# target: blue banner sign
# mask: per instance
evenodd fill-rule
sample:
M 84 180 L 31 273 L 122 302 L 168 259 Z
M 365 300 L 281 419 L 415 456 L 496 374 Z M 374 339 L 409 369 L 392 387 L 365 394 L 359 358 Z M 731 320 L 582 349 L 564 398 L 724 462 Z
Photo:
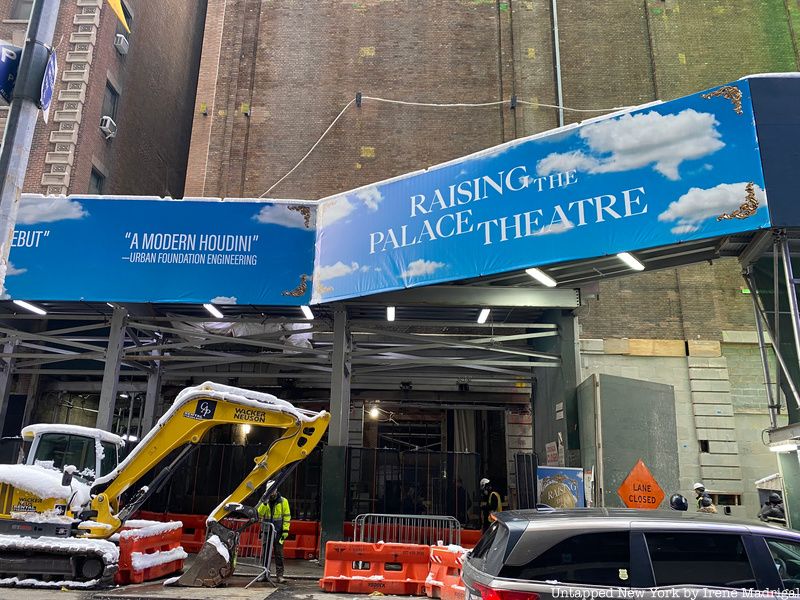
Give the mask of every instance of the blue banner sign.
M 448 163 L 320 200 L 312 301 L 325 302 L 427 284 L 450 281 L 592 257 L 603 256 L 765 228 L 770 224 L 748 80 L 741 81 L 665 103 L 657 103 L 501 145 Z
M 28 300 L 93 301 L 283 305 L 308 305 L 313 262 L 315 208 L 313 203 L 296 201 L 271 201 L 169 200 L 119 197 L 41 196 L 24 195 L 20 206 L 6 281 L 7 292 L 11 298 Z
M 584 483 L 584 473 L 582 468 L 537 466 L 537 477 L 538 503 L 547 505 L 553 508 L 581 508 L 586 506 Z

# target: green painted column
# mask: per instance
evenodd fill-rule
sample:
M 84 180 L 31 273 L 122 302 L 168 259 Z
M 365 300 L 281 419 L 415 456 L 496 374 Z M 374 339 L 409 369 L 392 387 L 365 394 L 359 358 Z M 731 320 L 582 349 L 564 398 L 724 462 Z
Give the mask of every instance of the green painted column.
M 345 497 L 347 490 L 346 456 L 349 433 L 350 406 L 351 340 L 347 320 L 346 307 L 340 306 L 334 310 L 334 327 L 330 407 L 331 419 L 328 431 L 328 445 L 324 448 L 322 470 L 321 527 L 320 561 L 324 561 L 326 542 L 343 540 L 343 525 L 346 515 Z
M 784 491 L 784 508 L 787 519 L 787 525 L 791 528 L 795 529 L 800 528 L 800 458 L 797 451 L 785 452 L 778 453 L 778 460 L 780 473 L 783 481 Z

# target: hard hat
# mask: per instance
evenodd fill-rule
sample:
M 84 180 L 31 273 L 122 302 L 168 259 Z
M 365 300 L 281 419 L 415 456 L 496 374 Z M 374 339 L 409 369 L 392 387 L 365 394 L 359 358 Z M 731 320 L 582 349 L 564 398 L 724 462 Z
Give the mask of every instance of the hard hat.
M 486 486 L 486 485 L 490 483 L 490 481 L 488 478 L 484 478 L 480 480 L 479 485 L 482 488 Z
M 699 490 L 697 489 L 704 490 L 705 488 L 705 486 L 701 483 L 698 482 L 693 485 L 693 490 Z
M 688 501 L 683 495 L 679 494 L 673 494 L 670 498 L 670 506 L 673 510 L 684 511 L 688 511 Z

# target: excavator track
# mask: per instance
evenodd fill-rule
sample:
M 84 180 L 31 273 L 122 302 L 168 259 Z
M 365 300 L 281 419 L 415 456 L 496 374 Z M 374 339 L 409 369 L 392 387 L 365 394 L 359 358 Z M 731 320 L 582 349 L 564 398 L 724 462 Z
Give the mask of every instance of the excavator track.
M 114 543 L 103 540 L 93 540 L 77 538 L 30 538 L 0 535 L 0 587 L 31 587 L 44 588 L 91 589 L 111 586 L 117 570 L 119 551 Z

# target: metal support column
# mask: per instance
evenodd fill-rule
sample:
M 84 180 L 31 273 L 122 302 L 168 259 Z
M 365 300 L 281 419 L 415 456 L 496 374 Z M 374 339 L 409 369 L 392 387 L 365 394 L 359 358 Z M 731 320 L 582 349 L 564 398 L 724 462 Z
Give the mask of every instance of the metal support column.
M 331 395 L 330 405 L 331 419 L 328 431 L 328 445 L 324 448 L 322 474 L 321 539 L 321 560 L 324 560 L 325 546 L 328 540 L 343 540 L 343 523 L 345 519 L 346 475 L 346 452 L 349 434 L 351 355 L 352 345 L 347 319 L 347 312 L 345 306 L 337 306 L 334 313 Z
M 35 373 L 30 376 L 28 388 L 26 394 L 26 401 L 23 416 L 22 427 L 32 424 L 33 414 L 37 404 L 39 391 L 40 373 Z
M 781 240 L 781 251 L 787 291 L 787 297 L 789 304 L 793 333 L 793 340 L 795 348 L 796 356 L 800 357 L 800 312 L 798 309 L 798 300 L 796 290 L 796 281 L 794 277 L 789 246 L 788 238 L 784 235 Z
M 32 7 L 25 44 L 21 58 L 0 155 L 0 291 L 5 291 L 4 285 L 15 225 L 39 110 L 38 102 L 41 94 L 41 86 L 60 8 L 60 0 L 35 0 Z
M 148 376 L 146 393 L 140 434 L 143 436 L 152 429 L 155 422 L 155 412 L 157 403 L 161 393 L 162 375 L 162 370 L 161 361 L 154 361 L 153 369 Z M 157 353 L 154 350 L 153 354 Z
M 3 347 L 3 354 L 6 355 L 0 362 L 0 435 L 3 434 L 12 384 L 14 360 L 13 354 L 19 342 L 19 338 L 6 338 Z
M 773 429 L 777 427 L 778 410 L 780 406 L 779 402 L 776 402 L 775 397 L 779 392 L 777 389 L 774 394 L 770 374 L 769 363 L 766 349 L 764 331 L 761 315 L 758 304 L 757 297 L 757 290 L 753 289 L 754 283 L 749 267 L 748 270 L 744 275 L 745 280 L 752 293 L 750 293 L 753 305 L 755 321 L 759 343 L 759 349 L 765 381 L 771 427 Z
M 122 353 L 125 337 L 125 330 L 128 313 L 126 309 L 116 306 L 114 310 L 110 325 L 109 340 L 105 360 L 105 364 L 96 427 L 108 431 L 112 431 L 114 413 L 117 396 Z
M 790 391 L 794 406 L 800 410 L 800 393 L 794 383 L 794 379 L 783 356 L 779 346 L 775 341 L 777 336 L 774 332 L 770 331 L 770 335 L 772 339 L 772 346 L 776 360 L 778 373 L 782 373 Z M 751 272 L 746 276 L 746 280 L 753 295 L 753 299 L 756 310 L 761 317 L 761 323 L 766 324 L 768 329 L 769 322 L 764 308 L 761 304 L 755 280 Z M 776 313 L 775 325 L 777 330 L 779 319 Z M 787 410 L 789 401 L 787 397 Z

